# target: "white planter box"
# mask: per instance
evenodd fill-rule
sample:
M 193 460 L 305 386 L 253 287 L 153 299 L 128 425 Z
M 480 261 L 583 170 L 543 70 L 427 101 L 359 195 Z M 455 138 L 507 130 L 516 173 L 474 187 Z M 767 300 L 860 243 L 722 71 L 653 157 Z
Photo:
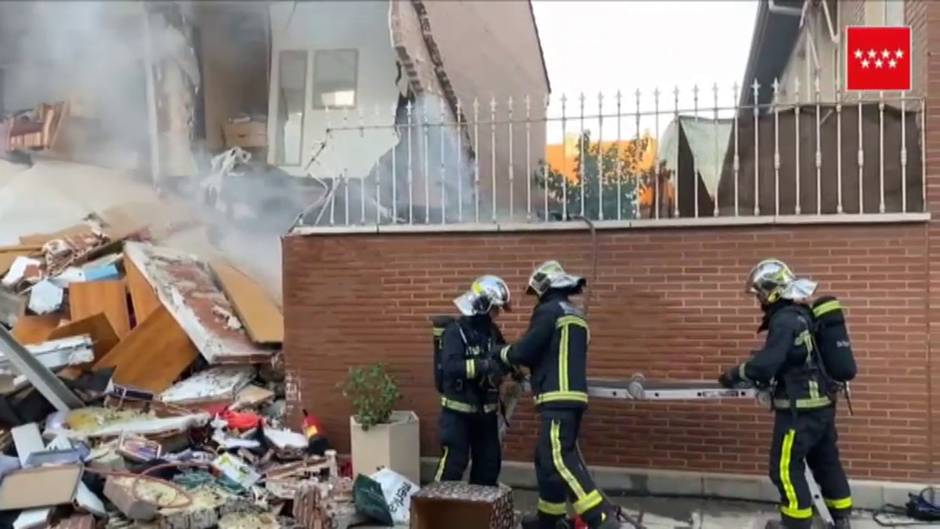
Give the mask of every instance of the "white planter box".
M 363 474 L 370 475 L 383 468 L 387 468 L 401 474 L 415 484 L 420 484 L 420 453 L 419 420 L 417 415 L 410 411 L 394 411 L 388 424 L 375 425 L 365 432 L 354 417 L 350 417 L 351 451 L 353 471 L 354 475 Z

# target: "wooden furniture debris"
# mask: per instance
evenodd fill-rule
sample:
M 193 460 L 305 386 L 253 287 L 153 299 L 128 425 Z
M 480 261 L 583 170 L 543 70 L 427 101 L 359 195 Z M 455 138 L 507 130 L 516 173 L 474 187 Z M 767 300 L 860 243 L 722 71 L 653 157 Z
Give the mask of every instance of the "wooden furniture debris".
M 284 339 L 284 319 L 280 309 L 260 285 L 237 268 L 226 262 L 213 262 L 211 267 L 223 290 L 233 306 L 248 335 L 255 344 L 281 344 Z
M 115 281 L 100 281 L 72 283 L 69 287 L 69 301 L 71 320 L 78 320 L 104 313 L 114 331 L 119 338 L 124 338 L 130 332 L 130 323 L 125 285 L 123 281 L 117 280 Z
M 116 368 L 113 376 L 115 383 L 157 393 L 168 388 L 198 356 L 198 352 L 190 340 L 166 309 L 161 307 L 149 316 L 109 352 L 94 365 L 95 369 L 112 367 Z

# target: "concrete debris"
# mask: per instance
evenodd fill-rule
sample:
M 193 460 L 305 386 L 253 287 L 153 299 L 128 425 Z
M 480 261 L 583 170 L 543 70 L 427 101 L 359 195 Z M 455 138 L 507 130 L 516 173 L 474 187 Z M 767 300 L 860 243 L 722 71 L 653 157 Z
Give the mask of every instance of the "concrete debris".
M 189 404 L 199 402 L 215 402 L 224 401 L 230 403 L 236 399 L 240 390 L 248 385 L 255 376 L 255 369 L 249 366 L 227 367 L 212 367 L 176 384 L 160 394 L 159 399 L 164 402 L 178 404 Z

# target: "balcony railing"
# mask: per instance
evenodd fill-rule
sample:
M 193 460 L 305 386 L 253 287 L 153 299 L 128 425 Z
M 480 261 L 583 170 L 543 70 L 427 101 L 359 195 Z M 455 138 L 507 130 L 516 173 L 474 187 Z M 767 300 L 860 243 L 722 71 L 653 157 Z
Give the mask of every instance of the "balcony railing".
M 607 226 L 736 223 L 917 220 L 925 218 L 924 100 L 895 93 L 865 95 L 836 93 L 836 101 L 822 101 L 818 88 L 805 94 L 795 84 L 784 99 L 782 88 L 776 82 L 772 87 L 750 86 L 754 99 L 762 90 L 773 90 L 773 103 L 743 106 L 739 87 L 661 91 L 586 95 L 477 101 L 451 108 L 431 97 L 399 107 L 395 124 L 377 124 L 364 109 L 343 114 L 339 126 L 329 128 L 321 149 L 339 146 L 338 152 L 352 152 L 376 130 L 393 133 L 398 142 L 366 170 L 355 174 L 340 160 L 309 171 L 328 191 L 300 220 L 298 228 L 415 226 L 481 229 L 512 225 L 535 229 L 586 219 Z

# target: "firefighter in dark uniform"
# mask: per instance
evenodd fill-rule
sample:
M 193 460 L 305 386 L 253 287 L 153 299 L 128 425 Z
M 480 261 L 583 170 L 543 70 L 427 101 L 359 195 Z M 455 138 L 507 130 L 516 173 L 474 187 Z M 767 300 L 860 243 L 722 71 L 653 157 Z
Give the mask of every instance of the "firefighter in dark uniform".
M 767 528 L 808 529 L 812 526 L 813 508 L 812 496 L 805 476 L 804 463 L 810 468 L 838 529 L 849 529 L 852 505 L 851 492 L 839 455 L 835 417 L 835 390 L 821 365 L 820 355 L 813 353 L 815 346 L 812 311 L 802 302 L 816 290 L 816 282 L 796 278 L 786 264 L 778 260 L 764 260 L 749 273 L 746 285 L 747 291 L 757 297 L 765 314 L 758 332 L 767 331 L 766 344 L 751 359 L 726 371 L 718 380 L 723 386 L 731 387 L 743 382 L 762 387 L 770 387 L 775 417 L 770 459 L 769 476 L 779 491 L 781 520 L 768 523 Z
M 453 301 L 463 316 L 452 321 L 444 330 L 442 338 L 442 409 L 439 423 L 442 451 L 436 474 L 436 481 L 460 481 L 468 465 L 472 461 L 469 482 L 476 485 L 496 486 L 501 467 L 501 451 L 498 422 L 498 395 L 499 382 L 504 373 L 503 366 L 488 353 L 504 341 L 493 319 L 501 310 L 510 310 L 510 294 L 506 283 L 497 276 L 487 275 L 476 279 L 468 292 Z
M 566 273 L 557 261 L 549 261 L 537 267 L 529 279 L 527 292 L 539 297 L 526 333 L 517 343 L 500 348 L 498 359 L 511 369 L 521 365 L 530 369 L 532 389 L 540 418 L 540 427 L 535 460 L 539 494 L 538 513 L 523 520 L 523 529 L 555 529 L 566 515 L 566 502 L 570 502 L 575 512 L 593 529 L 619 527 L 612 509 L 595 485 L 586 467 L 577 444 L 582 418 L 588 402 L 586 367 L 589 330 L 583 312 L 569 301 L 569 296 L 580 293 L 586 283 L 584 279 Z

